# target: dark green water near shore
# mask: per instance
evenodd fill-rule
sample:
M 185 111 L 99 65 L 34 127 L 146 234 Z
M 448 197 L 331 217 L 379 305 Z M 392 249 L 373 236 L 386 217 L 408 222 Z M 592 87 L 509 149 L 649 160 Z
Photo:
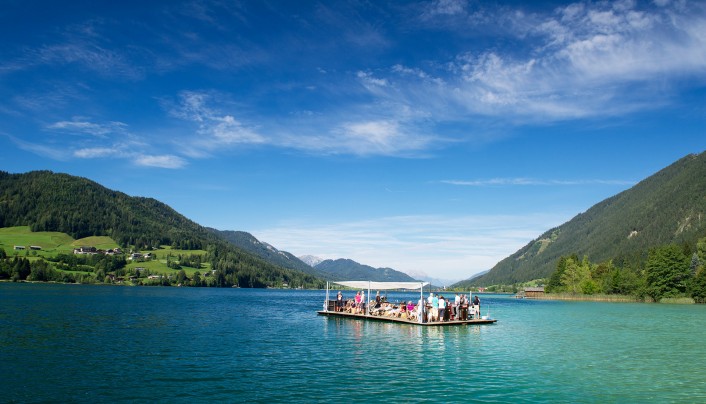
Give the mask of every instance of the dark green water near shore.
M 0 287 L 0 374 L 2 378 L 1 402 L 197 402 L 201 401 L 318 402 L 539 402 L 706 402 L 706 306 L 516 300 L 509 297 L 483 296 L 482 312 L 500 320 L 495 325 L 432 328 L 316 316 L 324 300 L 324 291 L 120 287 L 2 283 Z M 418 298 L 415 294 L 389 293 L 390 300 Z

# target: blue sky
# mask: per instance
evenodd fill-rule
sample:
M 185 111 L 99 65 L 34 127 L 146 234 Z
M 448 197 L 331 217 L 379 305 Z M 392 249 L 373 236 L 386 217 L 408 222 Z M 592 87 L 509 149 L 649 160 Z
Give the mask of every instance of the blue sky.
M 561 224 L 600 201 L 622 191 L 686 155 L 706 150 L 706 6 L 703 2 L 658 0 L 600 2 L 364 1 L 92 1 L 46 2 L 9 0 L 0 10 L 0 169 L 15 173 L 43 169 L 83 176 L 130 195 L 158 198 L 197 223 L 221 229 L 246 231 L 282 250 L 328 258 L 350 258 L 365 264 L 448 280 L 461 280 L 490 267 L 548 229 Z

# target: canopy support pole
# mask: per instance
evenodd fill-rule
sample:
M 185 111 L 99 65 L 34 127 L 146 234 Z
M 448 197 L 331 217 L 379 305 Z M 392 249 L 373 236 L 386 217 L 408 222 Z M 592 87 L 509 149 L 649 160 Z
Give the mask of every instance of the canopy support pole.
M 422 282 L 420 286 L 420 296 L 419 307 L 420 305 L 418 312 L 419 313 L 418 317 L 418 323 L 422 323 L 423 316 L 424 312 L 424 306 L 423 289 L 424 283 Z
M 371 295 L 370 282 L 369 280 L 368 282 L 368 294 L 366 298 L 367 300 L 368 301 L 364 302 L 364 307 L 365 315 L 368 316 L 369 310 L 369 303 Z

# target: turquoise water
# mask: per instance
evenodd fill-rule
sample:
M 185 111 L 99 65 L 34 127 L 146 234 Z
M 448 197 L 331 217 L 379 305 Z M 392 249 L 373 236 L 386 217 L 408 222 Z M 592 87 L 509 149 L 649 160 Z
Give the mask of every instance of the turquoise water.
M 433 328 L 316 316 L 324 300 L 324 291 L 295 291 L 228 289 L 90 286 L 0 283 L 0 370 L 3 402 L 236 401 L 279 402 L 474 402 L 706 402 L 706 306 L 534 301 L 483 295 L 482 312 L 500 320 L 494 325 Z M 410 300 L 419 296 L 391 293 L 389 298 Z

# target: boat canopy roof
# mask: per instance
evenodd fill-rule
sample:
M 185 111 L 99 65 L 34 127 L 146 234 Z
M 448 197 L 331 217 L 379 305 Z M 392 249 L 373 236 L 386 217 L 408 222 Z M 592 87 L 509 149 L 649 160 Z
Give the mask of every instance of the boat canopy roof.
M 332 281 L 336 284 L 348 287 L 360 289 L 366 289 L 387 290 L 396 289 L 419 290 L 428 285 L 429 285 L 429 282 L 415 281 L 417 282 L 388 282 L 366 281 Z

